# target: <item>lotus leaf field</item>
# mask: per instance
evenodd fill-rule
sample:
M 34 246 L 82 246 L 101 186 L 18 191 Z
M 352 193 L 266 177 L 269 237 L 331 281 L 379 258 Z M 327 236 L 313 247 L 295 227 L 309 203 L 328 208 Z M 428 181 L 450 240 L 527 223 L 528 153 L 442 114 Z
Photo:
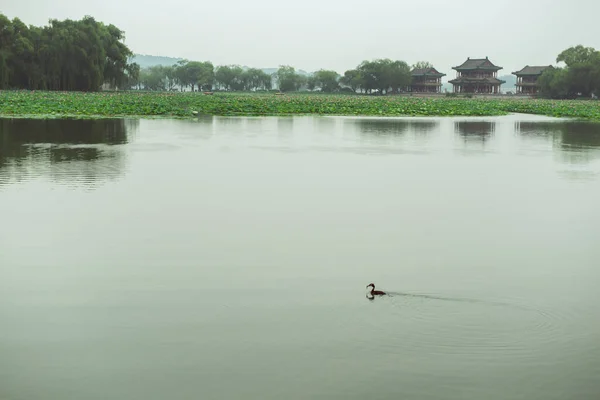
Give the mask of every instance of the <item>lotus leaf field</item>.
M 502 98 L 492 99 L 439 97 L 429 98 L 394 96 L 329 95 L 321 94 L 289 94 L 277 96 L 272 93 L 255 94 L 239 93 L 218 93 L 208 96 L 201 93 L 102 92 L 96 93 L 67 92 L 1 91 L 0 96 L 0 117 L 25 117 L 56 118 L 62 117 L 93 118 L 134 116 L 141 117 L 189 118 L 196 114 L 203 115 L 242 116 L 276 115 L 338 115 L 351 116 L 355 115 L 374 116 L 494 116 L 512 113 L 523 113 L 583 119 L 600 121 L 600 102 L 577 100 L 543 100 Z

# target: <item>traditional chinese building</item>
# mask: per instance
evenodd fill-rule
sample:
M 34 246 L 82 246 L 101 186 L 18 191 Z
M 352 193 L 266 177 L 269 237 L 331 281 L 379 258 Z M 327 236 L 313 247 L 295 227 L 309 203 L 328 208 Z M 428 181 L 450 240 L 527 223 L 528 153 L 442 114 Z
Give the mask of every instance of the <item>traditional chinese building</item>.
M 497 72 L 503 68 L 495 65 L 487 57 L 484 59 L 472 59 L 468 58 L 462 65 L 453 67 L 457 72 L 457 78 L 448 82 L 453 85 L 453 91 L 456 93 L 477 93 L 496 94 L 500 93 L 500 86 L 506 82 L 497 78 Z
M 422 68 L 420 69 L 413 69 L 411 72 L 412 77 L 412 81 L 410 91 L 416 93 L 440 93 L 442 84 L 441 79 L 445 74 L 441 73 L 434 68 Z
M 551 66 L 525 66 L 522 70 L 511 73 L 517 76 L 516 90 L 517 94 L 527 94 L 534 95 L 538 93 L 539 87 L 538 82 L 537 84 L 538 79 L 547 68 L 554 68 Z

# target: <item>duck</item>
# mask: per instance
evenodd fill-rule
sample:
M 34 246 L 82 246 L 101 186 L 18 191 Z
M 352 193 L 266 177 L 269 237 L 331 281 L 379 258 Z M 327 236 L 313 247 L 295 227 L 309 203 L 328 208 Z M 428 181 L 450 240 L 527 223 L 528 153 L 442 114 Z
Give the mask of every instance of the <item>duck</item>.
M 370 293 L 372 296 L 377 295 L 386 295 L 386 292 L 381 291 L 379 290 L 375 290 L 375 285 L 374 283 L 371 283 L 365 287 L 367 288 L 372 287 Z

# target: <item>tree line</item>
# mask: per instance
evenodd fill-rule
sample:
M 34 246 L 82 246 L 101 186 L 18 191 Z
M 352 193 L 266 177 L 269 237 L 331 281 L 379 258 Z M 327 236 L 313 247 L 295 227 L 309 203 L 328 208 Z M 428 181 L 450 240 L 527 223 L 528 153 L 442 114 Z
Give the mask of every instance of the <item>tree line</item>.
M 9 19 L 0 13 L 0 89 L 56 90 L 67 91 L 99 91 L 106 85 L 123 89 L 141 89 L 158 91 L 188 89 L 209 91 L 214 89 L 232 91 L 270 90 L 275 86 L 281 91 L 294 91 L 302 89 L 335 92 L 345 89 L 351 92 L 380 93 L 396 92 L 409 85 L 411 80 L 410 67 L 403 61 L 384 59 L 365 61 L 342 76 L 331 70 L 320 70 L 308 76 L 298 73 L 292 66 L 281 66 L 273 75 L 256 68 L 245 69 L 238 65 L 213 66 L 209 61 L 182 61 L 172 66 L 157 66 L 141 69 L 139 65 L 131 61 L 134 53 L 124 44 L 124 32 L 112 24 L 107 25 L 88 16 L 78 20 L 50 20 L 48 26 L 38 27 L 24 24 L 19 18 Z
M 202 72 L 198 69 L 194 72 L 190 70 L 190 66 L 199 64 L 196 62 L 182 61 L 172 66 L 155 66 L 142 69 L 138 77 L 128 82 L 128 87 L 149 90 L 177 90 L 190 87 L 193 91 L 195 82 L 198 90 L 254 91 L 261 90 L 270 90 L 275 87 L 284 92 L 295 91 L 303 89 L 329 93 L 343 91 L 358 93 L 381 93 L 400 92 L 411 84 L 411 69 L 406 62 L 402 61 L 386 59 L 379 59 L 370 61 L 364 61 L 354 69 L 346 71 L 341 77 L 336 71 L 322 69 L 308 75 L 299 74 L 292 66 L 282 65 L 274 74 L 269 74 L 259 69 L 253 68 L 245 69 L 238 65 L 225 65 L 214 68 L 210 62 L 204 62 Z M 432 67 L 429 62 L 419 62 L 411 68 L 423 68 Z M 200 80 L 198 73 L 202 76 Z
M 586 47 L 580 45 L 566 49 L 560 53 L 555 61 L 560 62 L 564 62 L 565 67 L 549 68 L 538 79 L 540 94 L 544 97 L 560 99 L 581 97 L 600 96 L 600 52 L 591 47 Z
M 157 91 L 190 89 L 197 90 L 257 91 L 277 88 L 281 91 L 295 91 L 303 89 L 330 93 L 344 91 L 356 93 L 379 94 L 395 93 L 405 90 L 411 83 L 411 68 L 427 68 L 433 66 L 427 62 L 420 62 L 411 66 L 401 60 L 381 59 L 366 61 L 340 75 L 335 71 L 322 69 L 309 75 L 300 74 L 291 66 L 281 66 L 273 75 L 256 68 L 243 68 L 237 64 L 214 67 L 210 61 L 182 61 L 172 66 L 158 66 L 142 69 L 132 61 L 133 53 L 124 43 L 124 32 L 112 24 L 105 24 L 88 15 L 80 20 L 50 20 L 48 25 L 43 27 L 27 26 L 18 17 L 11 20 L 0 13 L 0 89 L 58 90 L 73 91 L 99 91 L 105 85 L 122 89 L 140 89 Z M 558 55 L 556 62 L 564 62 L 565 67 L 548 68 L 539 79 L 540 93 L 542 97 L 565 98 L 600 96 L 600 51 L 579 45 L 565 50 Z
M 215 69 L 211 62 L 200 62 L 183 60 L 172 66 L 164 66 L 160 65 L 142 69 L 138 77 L 132 77 L 127 84 L 127 88 L 131 88 L 158 91 L 170 91 L 184 89 L 211 91 L 214 87 L 223 90 L 243 91 L 270 90 L 272 86 L 272 76 L 260 70 L 253 68 L 244 70 L 242 67 L 234 65 L 230 66 L 222 66 Z
M 121 85 L 139 72 L 139 66 L 128 61 L 133 54 L 123 42 L 125 33 L 115 26 L 102 23 L 89 16 L 77 21 L 67 19 L 62 21 L 51 19 L 47 27 L 26 26 L 18 17 L 10 20 L 4 15 L 0 13 L 0 89 L 60 90 L 97 91 L 106 83 L 115 86 Z

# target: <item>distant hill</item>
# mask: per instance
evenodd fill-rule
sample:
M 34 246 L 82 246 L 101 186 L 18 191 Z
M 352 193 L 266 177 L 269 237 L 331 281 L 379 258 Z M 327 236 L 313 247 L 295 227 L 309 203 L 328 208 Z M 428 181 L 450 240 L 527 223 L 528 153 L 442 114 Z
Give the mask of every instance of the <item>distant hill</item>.
M 184 60 L 181 58 L 177 58 L 160 56 L 144 55 L 136 54 L 132 57 L 131 61 L 137 63 L 142 68 L 148 68 L 154 66 L 160 65 L 165 66 L 171 66 L 175 64 L 179 61 Z M 261 68 L 262 71 L 268 74 L 272 74 L 278 70 L 278 68 Z M 309 73 L 303 70 L 296 70 L 297 73 L 301 75 L 309 75 Z M 246 66 L 242 66 L 243 69 L 247 69 L 251 67 Z
M 183 58 L 176 58 L 159 56 L 145 55 L 136 54 L 132 57 L 131 61 L 137 63 L 142 68 L 148 68 L 154 66 L 160 65 L 165 66 L 171 66 L 175 64 Z
M 501 87 L 503 92 L 511 91 L 514 93 L 516 89 L 515 86 L 517 77 L 514 75 L 505 75 L 501 76 L 498 76 L 498 79 L 506 81 Z

